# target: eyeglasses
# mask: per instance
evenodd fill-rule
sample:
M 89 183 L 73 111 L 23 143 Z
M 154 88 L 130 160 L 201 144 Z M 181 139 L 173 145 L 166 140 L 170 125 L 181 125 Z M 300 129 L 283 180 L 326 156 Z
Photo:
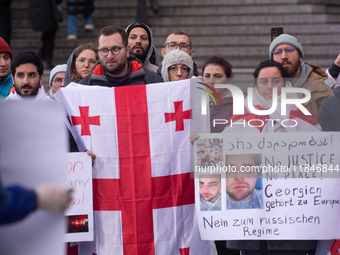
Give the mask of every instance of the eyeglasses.
M 78 58 L 75 60 L 81 64 L 85 64 L 86 60 L 88 63 L 89 64 L 94 64 L 92 65 L 96 64 L 97 60 L 95 59 L 90 58 L 92 59 L 90 59 L 82 58 Z
M 284 49 L 278 49 L 273 51 L 273 56 L 277 57 L 282 56 L 282 52 L 284 51 L 287 55 L 291 55 L 296 49 L 293 47 L 288 47 Z
M 169 67 L 168 70 L 171 73 L 177 73 L 178 71 L 179 66 L 177 65 L 173 65 Z M 191 69 L 186 66 L 184 65 L 180 67 L 181 73 L 184 74 L 184 75 L 189 73 L 190 70 Z
M 169 49 L 172 50 L 176 49 L 178 46 L 180 50 L 187 50 L 191 48 L 191 45 L 185 44 L 187 43 L 182 43 L 178 44 L 175 42 L 168 42 L 170 43 L 166 43 L 164 46 L 164 49 L 167 45 Z
M 124 49 L 125 47 L 126 46 L 118 47 L 120 46 L 115 46 L 110 49 L 106 48 L 104 48 L 98 49 L 99 53 L 103 56 L 105 57 L 108 56 L 109 52 L 110 50 L 113 55 L 118 55 L 123 47 Z
M 60 78 L 56 78 L 52 81 L 57 85 L 59 85 L 63 83 L 64 79 Z

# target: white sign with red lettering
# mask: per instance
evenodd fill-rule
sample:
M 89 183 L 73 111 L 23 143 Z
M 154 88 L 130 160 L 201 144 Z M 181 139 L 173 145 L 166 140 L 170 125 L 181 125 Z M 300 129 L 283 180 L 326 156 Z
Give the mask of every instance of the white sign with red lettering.
M 69 242 L 84 241 L 93 241 L 93 207 L 92 184 L 92 174 L 91 157 L 85 153 L 69 153 L 67 159 L 66 171 L 67 175 L 67 184 L 73 191 L 72 196 L 74 197 L 70 203 L 70 207 L 65 211 L 65 215 L 67 218 L 67 230 L 65 236 L 65 241 Z

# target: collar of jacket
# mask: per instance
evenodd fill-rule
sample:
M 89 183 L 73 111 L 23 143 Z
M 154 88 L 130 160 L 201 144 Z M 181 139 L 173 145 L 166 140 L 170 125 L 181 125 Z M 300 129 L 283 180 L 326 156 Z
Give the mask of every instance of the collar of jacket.
M 129 73 L 132 73 L 141 69 L 142 69 L 142 64 L 135 60 L 131 60 L 130 62 L 129 60 L 131 67 L 131 72 Z M 97 64 L 94 68 L 93 70 L 93 74 L 104 76 L 105 76 L 104 72 L 103 71 L 102 66 L 101 64 Z

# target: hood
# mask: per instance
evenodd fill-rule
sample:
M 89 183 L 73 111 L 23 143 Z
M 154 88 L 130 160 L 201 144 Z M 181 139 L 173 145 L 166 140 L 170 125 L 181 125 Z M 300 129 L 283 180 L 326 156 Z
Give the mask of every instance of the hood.
M 51 86 L 51 84 L 53 79 L 56 74 L 61 72 L 65 72 L 66 75 L 66 73 L 67 65 L 65 64 L 61 64 L 63 65 L 58 65 L 53 68 L 50 73 L 49 84 L 50 88 Z
M 325 73 L 324 69 L 319 66 L 308 63 L 305 62 L 305 64 L 310 66 L 313 69 L 311 74 L 310 74 L 309 78 L 319 78 L 323 77 L 324 78 L 328 78 L 328 76 L 326 72 Z
M 143 23 L 138 22 L 134 22 L 129 25 L 125 30 L 128 35 L 133 28 L 138 27 L 142 27 L 148 33 L 149 41 L 149 46 L 147 54 L 145 60 L 143 64 L 143 68 L 150 71 L 155 72 L 157 72 L 157 69 L 160 64 L 160 55 L 153 44 L 153 37 L 151 29 L 145 24 Z
M 183 51 L 178 49 L 175 49 L 171 51 L 164 57 L 162 64 L 162 68 L 161 72 L 164 82 L 169 82 L 169 79 L 168 68 L 173 65 L 178 64 L 183 64 L 190 68 L 190 71 L 188 75 L 188 79 L 190 79 L 193 75 L 193 63 L 192 59 L 187 53 Z
M 71 78 L 71 67 L 73 59 L 75 52 L 78 48 L 78 47 L 74 49 L 67 62 L 66 72 L 65 73 L 64 84 L 65 88 L 70 82 Z

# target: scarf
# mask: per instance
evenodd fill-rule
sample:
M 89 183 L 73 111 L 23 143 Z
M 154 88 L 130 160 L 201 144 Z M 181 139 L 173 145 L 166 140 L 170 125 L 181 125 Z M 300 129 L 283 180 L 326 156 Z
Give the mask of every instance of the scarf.
M 307 65 L 303 62 L 302 61 L 300 65 L 301 69 L 301 73 L 299 78 L 295 84 L 294 83 L 294 87 L 304 88 L 306 84 L 308 78 L 313 69 L 311 66 Z M 298 96 L 300 98 L 301 98 L 305 95 L 303 93 L 299 93 Z
M 33 99 L 33 101 L 49 100 L 51 100 L 51 99 L 45 92 L 45 90 L 43 86 L 41 85 L 39 85 L 39 87 L 37 95 L 34 97 L 27 97 Z M 21 97 L 16 91 L 12 91 L 8 97 L 4 100 L 23 100 L 26 98 Z
M 0 97 L 4 98 L 8 96 L 12 87 L 13 83 L 12 78 L 12 74 L 11 74 L 1 83 L 0 88 Z

